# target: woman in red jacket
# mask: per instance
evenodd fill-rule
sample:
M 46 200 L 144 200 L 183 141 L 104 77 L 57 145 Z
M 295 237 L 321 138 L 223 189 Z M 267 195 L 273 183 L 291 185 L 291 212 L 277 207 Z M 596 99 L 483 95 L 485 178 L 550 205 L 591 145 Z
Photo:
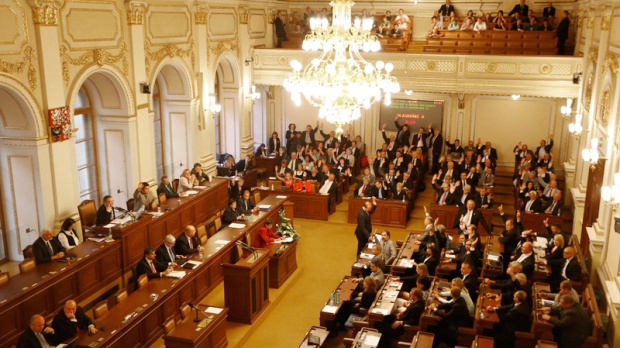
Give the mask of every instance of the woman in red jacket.
M 257 234 L 254 239 L 253 246 L 257 248 L 265 248 L 269 243 L 273 243 L 275 241 L 279 241 L 281 238 L 276 234 L 272 230 L 273 223 L 271 219 L 266 219 L 264 226 L 259 229 Z

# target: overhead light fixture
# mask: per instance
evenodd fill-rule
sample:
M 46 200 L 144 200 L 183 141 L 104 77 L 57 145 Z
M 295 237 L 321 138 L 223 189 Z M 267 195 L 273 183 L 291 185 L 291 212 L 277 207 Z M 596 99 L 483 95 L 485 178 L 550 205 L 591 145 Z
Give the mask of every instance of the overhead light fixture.
M 258 92 L 256 92 L 256 88 L 255 85 L 252 85 L 251 88 L 251 93 L 250 93 L 245 97 L 252 100 L 252 102 L 256 102 L 255 101 L 260 99 L 260 93 Z
M 221 105 L 216 103 L 216 101 L 215 96 L 211 96 L 210 99 L 210 111 L 214 117 L 220 114 L 222 108 Z
M 518 94 L 513 94 L 511 97 L 512 99 L 516 101 L 516 100 L 520 99 L 520 95 Z
M 599 139 L 597 138 L 592 138 L 591 141 L 591 148 L 589 149 L 583 149 L 582 152 L 582 159 L 583 159 L 585 163 L 589 165 L 591 169 L 594 169 L 598 163 L 599 159 L 599 154 L 598 149 Z
M 572 112 L 572 107 L 573 99 L 571 98 L 567 98 L 566 101 L 566 105 L 562 106 L 561 109 L 561 114 L 565 117 L 563 118 L 569 119 Z
M 606 205 L 610 206 L 614 213 L 615 213 L 618 208 L 620 204 L 620 173 L 614 173 L 614 181 L 612 186 L 603 186 L 601 189 L 601 197 L 603 201 L 604 201 Z
M 305 38 L 302 46 L 303 50 L 322 51 L 321 57 L 313 59 L 305 68 L 298 60 L 292 60 L 290 64 L 293 70 L 286 77 L 283 83 L 286 90 L 291 93 L 291 98 L 296 105 L 301 105 L 301 95 L 303 94 L 310 104 L 319 108 L 319 116 L 338 126 L 337 133 L 342 134 L 342 126 L 360 117 L 362 108 L 369 109 L 373 103 L 382 99 L 382 93 L 386 102 L 390 102 L 392 93 L 400 92 L 400 86 L 395 77 L 390 75 L 394 68 L 393 63 L 378 61 L 373 65 L 360 56 L 360 52 L 375 52 L 380 50 L 381 46 L 376 36 L 371 33 L 373 19 L 355 20 L 352 24 L 351 9 L 354 3 L 350 0 L 333 0 L 331 4 L 333 8 L 333 18 L 331 26 L 326 18 L 315 18 L 310 21 L 311 31 Z
M 583 130 L 583 128 L 581 124 L 582 122 L 582 117 L 580 114 L 576 114 L 575 118 L 575 122 L 568 125 L 569 133 L 573 136 L 577 138 L 579 138 Z

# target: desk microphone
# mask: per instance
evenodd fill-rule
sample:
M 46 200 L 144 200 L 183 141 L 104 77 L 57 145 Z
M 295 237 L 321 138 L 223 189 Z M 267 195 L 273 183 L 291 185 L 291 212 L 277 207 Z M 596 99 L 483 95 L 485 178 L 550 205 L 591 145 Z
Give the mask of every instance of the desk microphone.
M 119 207 L 113 207 L 113 209 L 126 213 L 130 212 L 129 211 L 123 208 Z
M 196 306 L 190 302 L 188 302 L 189 307 L 195 309 L 196 313 L 196 317 L 194 318 L 194 322 L 200 322 L 200 321 L 198 313 L 202 311 Z

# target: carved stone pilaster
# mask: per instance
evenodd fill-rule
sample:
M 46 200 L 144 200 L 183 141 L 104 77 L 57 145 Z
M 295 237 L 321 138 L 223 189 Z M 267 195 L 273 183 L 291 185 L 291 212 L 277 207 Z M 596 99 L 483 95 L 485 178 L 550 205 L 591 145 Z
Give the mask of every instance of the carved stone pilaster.
M 601 18 L 601 31 L 608 31 L 610 27 L 611 16 L 609 16 L 603 15 Z
M 592 29 L 594 26 L 594 21 L 595 19 L 592 12 L 589 9 L 587 12 L 587 27 L 588 29 Z
M 53 26 L 58 25 L 58 12 L 64 5 L 64 0 L 34 0 L 34 3 L 32 7 L 34 23 L 38 25 L 44 25 Z
M 203 25 L 207 24 L 208 12 L 208 6 L 205 4 L 196 4 L 196 10 L 194 14 L 195 22 L 195 24 L 202 25 Z
M 130 1 L 127 6 L 127 17 L 128 25 L 144 25 L 144 16 L 148 6 L 146 3 L 142 2 L 134 1 Z
M 275 9 L 269 9 L 268 12 L 268 22 L 269 24 L 273 24 L 276 18 L 277 12 L 277 10 Z
M 612 75 L 616 75 L 618 71 L 619 67 L 618 61 L 617 57 L 613 54 L 612 53 L 608 53 L 605 57 L 605 59 L 603 65 L 603 70 L 604 72 L 608 70 L 609 70 Z
M 242 24 L 248 24 L 249 20 L 250 9 L 248 7 L 244 6 L 239 8 L 239 23 Z

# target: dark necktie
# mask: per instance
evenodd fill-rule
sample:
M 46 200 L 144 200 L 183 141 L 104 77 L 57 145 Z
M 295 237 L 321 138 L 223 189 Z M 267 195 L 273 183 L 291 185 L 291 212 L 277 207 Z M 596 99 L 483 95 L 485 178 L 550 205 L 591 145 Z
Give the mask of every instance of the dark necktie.
M 171 262 L 174 262 L 175 260 L 176 259 L 174 254 L 171 248 L 167 248 L 169 253 Z
M 46 244 L 50 253 L 50 256 L 53 256 L 54 254 L 54 252 L 52 247 L 49 241 L 46 241 Z

